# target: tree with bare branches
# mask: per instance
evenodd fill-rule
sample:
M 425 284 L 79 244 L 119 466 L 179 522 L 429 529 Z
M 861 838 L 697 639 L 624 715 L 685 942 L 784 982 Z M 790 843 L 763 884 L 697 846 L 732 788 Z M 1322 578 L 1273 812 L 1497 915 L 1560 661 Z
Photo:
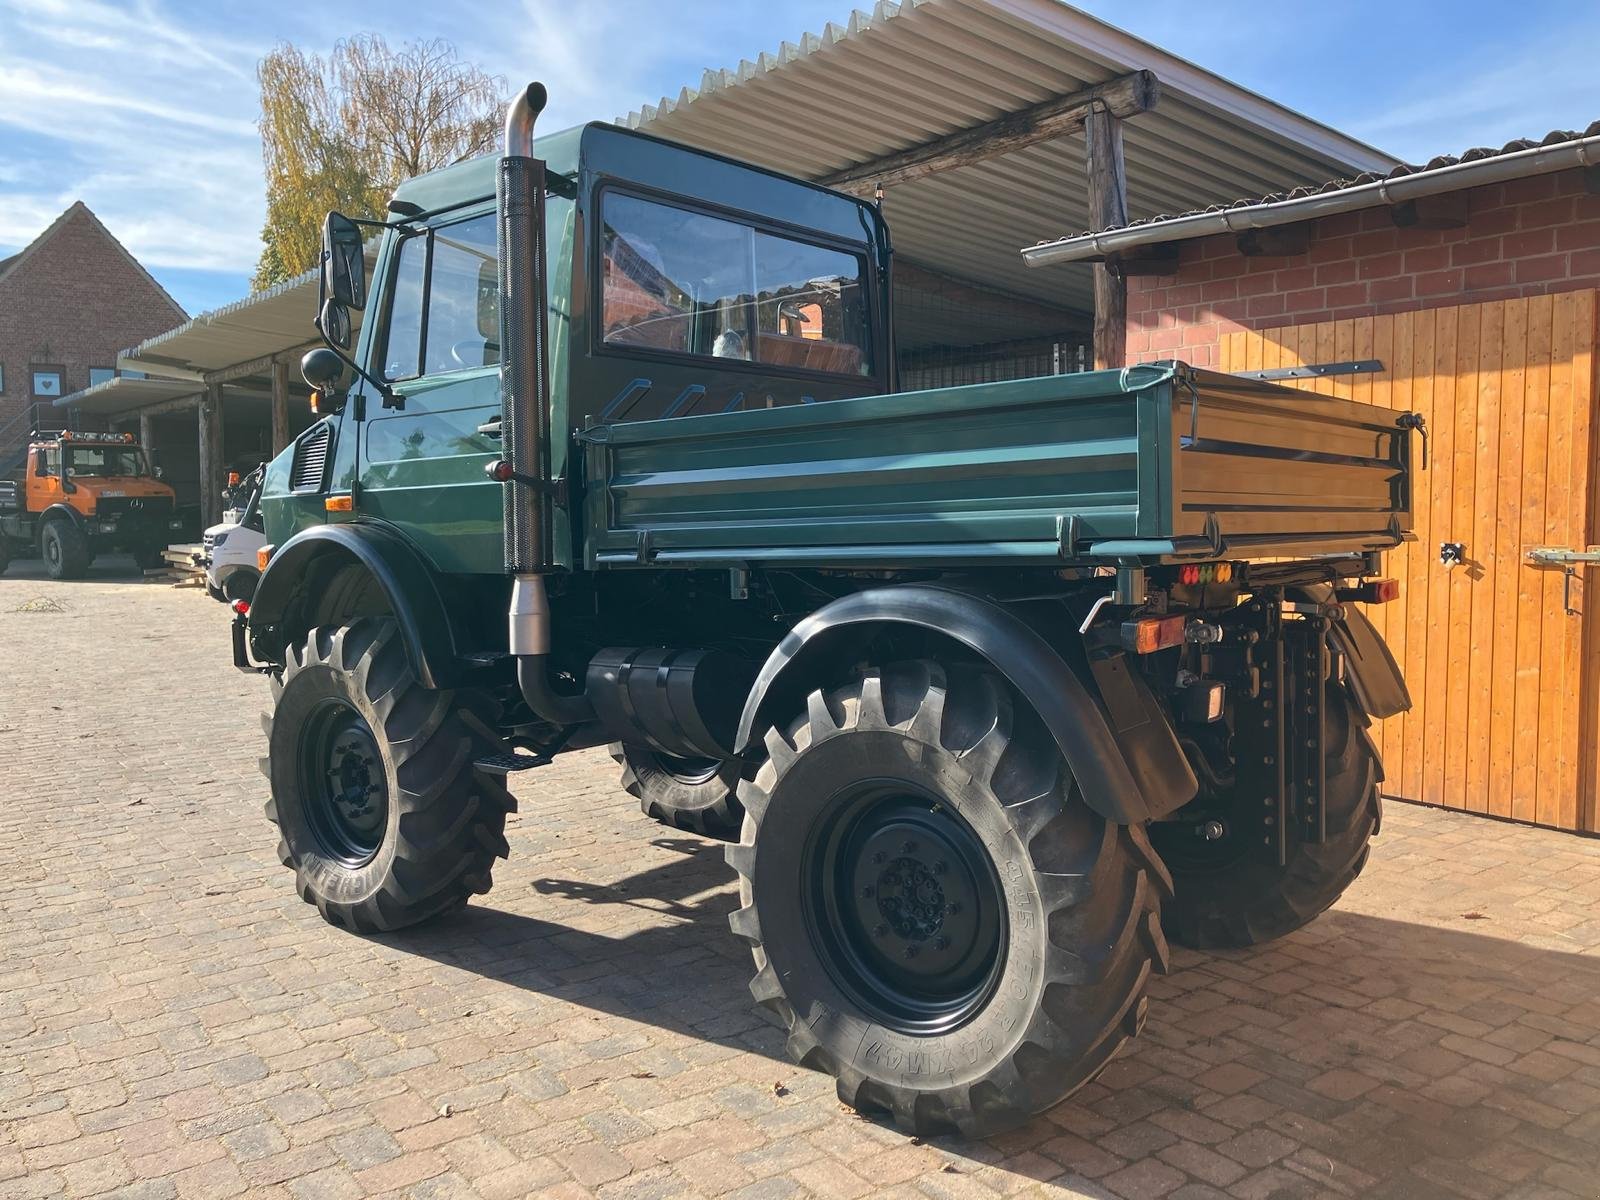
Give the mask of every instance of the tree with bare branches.
M 490 151 L 495 144 L 505 81 L 461 60 L 453 46 L 439 39 L 390 47 L 380 35 L 368 34 L 339 41 L 327 59 L 284 42 L 258 64 L 262 111 L 260 124 L 267 186 L 267 218 L 263 233 L 264 247 L 253 282 L 258 289 L 293 277 L 317 264 L 323 215 L 332 208 L 360 217 L 379 218 L 393 189 L 406 178 Z

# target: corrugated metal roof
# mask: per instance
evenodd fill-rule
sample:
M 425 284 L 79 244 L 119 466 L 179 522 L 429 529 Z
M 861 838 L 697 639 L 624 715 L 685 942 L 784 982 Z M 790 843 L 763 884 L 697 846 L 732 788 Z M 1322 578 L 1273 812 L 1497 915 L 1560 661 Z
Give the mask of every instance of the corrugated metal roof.
M 313 325 L 318 291 L 318 272 L 313 270 L 207 313 L 198 316 L 119 355 L 119 368 L 191 377 L 222 370 L 263 357 L 296 349 L 318 339 Z M 360 313 L 351 314 L 358 322 Z
M 1154 110 L 1123 122 L 1130 211 L 1140 216 L 1315 182 L 1335 174 L 1391 168 L 1397 160 L 1055 0 L 909 0 L 886 2 L 729 69 L 705 72 L 699 86 L 633 112 L 618 123 L 815 180 L 1139 69 L 1154 71 L 1163 96 Z M 884 207 L 899 254 L 950 275 L 1086 312 L 1093 308 L 1087 268 L 1029 273 L 1015 249 L 1088 219 L 1081 137 L 1038 144 L 980 165 L 949 170 L 890 190 Z
M 1341 175 L 1315 183 L 1190 209 L 1181 212 L 1156 214 L 1128 221 L 1125 225 L 1096 230 L 1084 229 L 1067 237 L 1079 237 L 1120 228 L 1133 228 L 1179 220 L 1185 217 L 1270 204 L 1311 196 L 1338 192 L 1385 180 L 1394 180 L 1421 173 L 1541 148 L 1546 148 L 1600 136 L 1600 119 L 1581 130 L 1552 130 L 1539 139 L 1518 138 L 1499 147 L 1480 146 L 1469 149 L 1458 155 L 1439 155 L 1422 164 L 1400 163 L 1383 172 L 1369 171 L 1351 175 Z

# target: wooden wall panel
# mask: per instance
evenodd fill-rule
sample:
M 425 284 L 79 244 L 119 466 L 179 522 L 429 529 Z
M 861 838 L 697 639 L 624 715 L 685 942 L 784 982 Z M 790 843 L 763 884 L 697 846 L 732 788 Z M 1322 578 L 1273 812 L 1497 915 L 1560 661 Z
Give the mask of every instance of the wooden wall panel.
M 1600 589 L 1595 613 L 1573 616 L 1564 612 L 1562 571 L 1529 565 L 1524 552 L 1536 544 L 1582 548 L 1600 541 L 1600 488 L 1595 487 L 1596 292 L 1579 292 L 1229 334 L 1221 345 L 1221 370 L 1237 371 L 1374 358 L 1386 364 L 1382 374 L 1300 380 L 1298 387 L 1425 415 L 1430 433 L 1430 466 L 1420 477 L 1414 508 L 1415 541 L 1390 554 L 1386 571 L 1402 581 L 1401 601 L 1367 610 L 1405 672 L 1415 708 L 1373 729 L 1386 769 L 1386 794 L 1560 828 L 1600 832 Z M 1464 541 L 1468 563 L 1448 572 L 1437 563 L 1442 541 Z M 1580 568 L 1571 591 L 1581 610 L 1586 570 Z

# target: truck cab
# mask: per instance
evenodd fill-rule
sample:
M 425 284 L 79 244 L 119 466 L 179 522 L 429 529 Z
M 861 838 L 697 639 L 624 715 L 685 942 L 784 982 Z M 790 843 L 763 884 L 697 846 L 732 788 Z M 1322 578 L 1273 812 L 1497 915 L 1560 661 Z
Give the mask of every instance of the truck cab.
M 35 435 L 28 445 L 19 479 L 0 481 L 0 568 L 14 556 L 35 550 L 44 560 L 51 578 L 80 578 L 97 554 L 119 550 L 130 552 L 143 569 L 160 565 L 163 550 L 178 529 L 173 488 L 161 481 L 132 434 L 67 431 Z
M 888 321 L 889 241 L 877 209 L 852 198 L 724 158 L 597 123 L 544 138 L 551 428 L 557 429 L 824 402 L 891 390 L 893 357 Z M 348 518 L 324 496 L 403 529 L 442 571 L 502 576 L 501 487 L 482 472 L 499 455 L 500 371 L 494 159 L 471 160 L 401 185 L 390 211 L 401 214 L 381 234 L 362 331 L 350 355 L 372 378 L 329 390 L 337 416 L 303 435 L 294 453 L 268 471 L 263 511 L 284 514 L 292 527 Z M 553 438 L 550 469 L 558 477 L 567 474 L 567 438 Z M 572 563 L 570 530 L 556 535 L 556 561 Z

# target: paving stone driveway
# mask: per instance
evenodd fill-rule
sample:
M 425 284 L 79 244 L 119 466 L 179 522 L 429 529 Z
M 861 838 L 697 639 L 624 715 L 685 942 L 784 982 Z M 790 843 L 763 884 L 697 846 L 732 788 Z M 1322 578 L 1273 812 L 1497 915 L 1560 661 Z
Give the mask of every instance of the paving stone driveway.
M 840 1110 L 828 1080 L 793 1068 L 747 993 L 748 955 L 726 932 L 732 877 L 715 845 L 659 828 L 636 813 L 601 753 L 576 754 L 526 780 L 493 891 L 462 916 L 400 936 L 366 940 L 328 928 L 293 894 L 261 812 L 262 684 L 231 670 L 223 609 L 196 592 L 120 580 L 111 568 L 72 586 L 27 577 L 20 563 L 0 584 L 0 1199 L 111 1193 L 140 1197 L 341 1196 L 975 1196 L 1034 1194 L 1140 1197 L 1600 1197 L 1600 843 L 1392 804 L 1369 871 L 1336 910 L 1302 933 L 1254 954 L 1176 954 L 1174 974 L 1158 982 L 1142 1042 L 1074 1100 L 1019 1132 L 981 1144 L 913 1141 Z

